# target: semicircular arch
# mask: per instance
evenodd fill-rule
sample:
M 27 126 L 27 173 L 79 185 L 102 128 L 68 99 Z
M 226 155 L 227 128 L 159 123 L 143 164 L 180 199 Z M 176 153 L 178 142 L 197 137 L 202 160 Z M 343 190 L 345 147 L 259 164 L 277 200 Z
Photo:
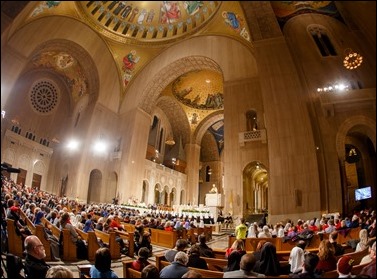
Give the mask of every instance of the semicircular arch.
M 189 39 L 182 42 L 178 43 L 162 53 L 142 70 L 130 84 L 125 97 L 122 101 L 120 113 L 124 113 L 138 107 L 149 113 L 156 100 L 166 86 L 174 80 L 185 73 L 195 70 L 208 69 L 222 73 L 224 82 L 249 78 L 257 76 L 257 66 L 256 61 L 252 53 L 252 49 L 233 39 L 227 37 L 217 36 L 203 36 Z M 157 73 L 154 77 L 149 73 Z M 229 53 L 225 57 L 222 53 Z
M 370 139 L 372 141 L 375 151 L 376 149 L 376 131 L 375 129 L 376 125 L 375 121 L 365 116 L 357 116 L 351 117 L 344 121 L 340 126 L 337 133 L 336 138 L 336 147 L 337 153 L 339 158 L 343 161 L 345 160 L 345 146 L 348 132 L 356 126 L 364 126 L 365 128 L 363 131 Z

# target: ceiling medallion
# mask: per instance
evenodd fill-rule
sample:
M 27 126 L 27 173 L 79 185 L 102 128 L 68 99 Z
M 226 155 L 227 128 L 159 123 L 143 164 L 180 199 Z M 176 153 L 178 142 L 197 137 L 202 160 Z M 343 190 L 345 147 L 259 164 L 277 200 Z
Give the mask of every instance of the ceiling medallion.
M 363 61 L 363 57 L 358 53 L 354 51 L 351 49 L 346 49 L 345 54 L 346 55 L 343 61 L 343 64 L 346 69 L 352 70 L 357 68 L 361 65 Z

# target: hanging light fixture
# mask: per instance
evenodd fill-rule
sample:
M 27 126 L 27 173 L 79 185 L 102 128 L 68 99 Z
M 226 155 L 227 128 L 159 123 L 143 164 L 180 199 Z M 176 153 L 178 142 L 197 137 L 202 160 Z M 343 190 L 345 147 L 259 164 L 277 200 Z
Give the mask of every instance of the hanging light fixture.
M 171 135 L 172 134 L 168 135 L 166 139 L 165 144 L 170 145 L 174 145 L 175 143 L 173 136 Z
M 358 53 L 349 48 L 345 50 L 345 57 L 343 61 L 343 64 L 346 69 L 352 70 L 357 68 L 361 65 L 363 61 L 363 57 Z

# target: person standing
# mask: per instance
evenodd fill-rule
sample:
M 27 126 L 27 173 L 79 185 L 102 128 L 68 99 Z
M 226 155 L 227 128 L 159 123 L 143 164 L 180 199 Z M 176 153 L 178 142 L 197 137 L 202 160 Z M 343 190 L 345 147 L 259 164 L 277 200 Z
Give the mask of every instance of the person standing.
M 245 220 L 244 218 L 240 218 L 240 222 L 241 222 L 235 229 L 235 233 L 236 239 L 246 239 L 246 235 L 247 235 L 248 228 L 245 224 Z
M 50 266 L 46 263 L 44 259 L 46 255 L 45 249 L 41 241 L 38 237 L 34 235 L 30 235 L 25 238 L 24 244 L 26 252 L 27 253 L 25 259 L 25 265 L 24 269 L 27 276 L 27 278 L 45 278 L 48 270 L 50 269 Z

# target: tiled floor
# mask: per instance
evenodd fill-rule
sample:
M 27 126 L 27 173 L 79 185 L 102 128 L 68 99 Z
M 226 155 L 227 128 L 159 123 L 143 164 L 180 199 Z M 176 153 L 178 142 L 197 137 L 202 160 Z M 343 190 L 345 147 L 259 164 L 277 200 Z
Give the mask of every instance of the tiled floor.
M 212 240 L 206 244 L 212 248 L 223 249 L 224 249 L 228 247 L 228 235 L 226 234 L 222 234 L 218 235 L 214 235 Z M 75 262 L 49 262 L 50 266 L 60 265 L 58 264 L 63 265 L 71 269 L 74 273 L 75 277 L 79 278 L 79 275 L 77 267 L 78 264 L 88 264 L 91 262 L 83 260 L 85 261 Z M 121 259 L 115 260 L 112 263 L 112 268 L 119 277 L 122 278 L 123 276 L 122 264 L 122 260 L 127 259 L 131 259 L 130 257 L 126 256 L 123 255 Z M 153 253 L 161 253 L 167 250 L 167 248 L 155 245 L 153 245 Z M 155 262 L 155 257 L 150 257 L 149 260 L 151 263 Z

